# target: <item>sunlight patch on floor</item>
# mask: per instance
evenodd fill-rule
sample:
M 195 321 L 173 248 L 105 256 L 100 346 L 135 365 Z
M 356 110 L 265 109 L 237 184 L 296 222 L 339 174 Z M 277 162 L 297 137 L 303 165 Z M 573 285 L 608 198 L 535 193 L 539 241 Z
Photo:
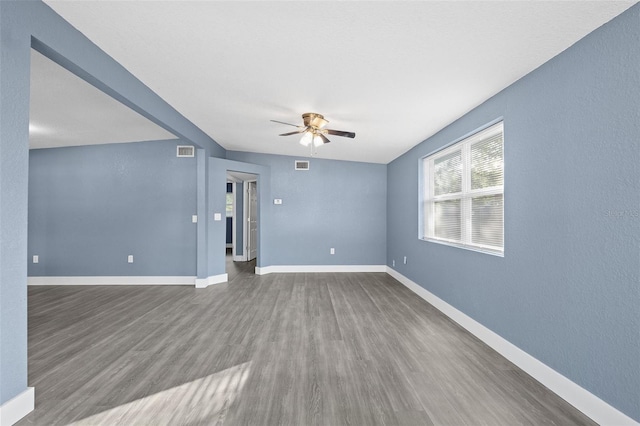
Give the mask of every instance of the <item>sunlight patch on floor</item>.
M 148 424 L 159 425 L 205 423 L 209 424 L 222 423 L 230 406 L 241 392 L 249 375 L 251 362 L 247 362 L 190 382 L 171 388 L 156 393 L 116 407 L 110 408 L 72 423 L 74 425 Z

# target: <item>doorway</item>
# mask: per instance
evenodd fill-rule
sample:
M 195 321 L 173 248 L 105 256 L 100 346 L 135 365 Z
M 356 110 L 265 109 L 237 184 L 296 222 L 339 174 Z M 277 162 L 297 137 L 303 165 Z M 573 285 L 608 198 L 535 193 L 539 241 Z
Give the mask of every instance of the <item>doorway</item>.
M 248 228 L 246 245 L 247 251 L 247 260 L 250 261 L 256 259 L 257 255 L 258 216 L 257 209 L 257 181 L 249 181 L 247 184 L 247 191 L 248 205 L 246 222 Z
M 230 219 L 227 224 L 227 234 L 232 237 L 227 239 L 228 245 L 226 256 L 226 272 L 230 282 L 240 274 L 254 274 L 258 256 L 259 214 L 259 188 L 258 175 L 235 171 L 227 171 L 228 192 L 227 197 L 227 208 L 231 210 Z

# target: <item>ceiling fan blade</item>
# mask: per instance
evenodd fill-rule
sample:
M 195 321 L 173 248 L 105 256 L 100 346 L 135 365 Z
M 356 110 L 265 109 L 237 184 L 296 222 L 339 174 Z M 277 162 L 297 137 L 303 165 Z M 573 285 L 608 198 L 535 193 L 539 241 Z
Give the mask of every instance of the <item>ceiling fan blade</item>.
M 344 137 L 355 138 L 355 133 L 353 132 L 342 131 L 329 129 L 324 129 L 323 132 L 331 135 L 335 135 Z
M 269 120 L 276 123 L 277 123 L 293 126 L 297 127 L 301 127 L 301 126 L 293 124 L 280 121 L 276 120 Z
M 302 133 L 306 131 L 306 128 L 295 131 L 289 132 L 287 133 L 281 134 L 278 136 L 287 136 Z
M 320 133 L 319 134 L 319 135 L 325 144 L 328 143 L 330 143 L 330 141 L 324 134 Z

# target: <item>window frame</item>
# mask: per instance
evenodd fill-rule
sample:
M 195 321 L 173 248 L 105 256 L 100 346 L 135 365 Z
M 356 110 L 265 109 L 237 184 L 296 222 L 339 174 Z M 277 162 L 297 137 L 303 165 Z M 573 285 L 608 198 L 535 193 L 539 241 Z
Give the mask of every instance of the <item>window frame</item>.
M 446 245 L 503 257 L 505 241 L 504 234 L 504 198 L 505 166 L 504 145 L 505 135 L 503 118 L 499 118 L 424 156 L 419 159 L 419 215 L 418 238 L 423 241 Z M 502 142 L 503 152 L 502 163 L 503 185 L 477 189 L 471 189 L 471 146 L 502 132 Z M 502 195 L 502 248 L 472 242 L 472 200 L 480 196 Z M 462 177 L 461 188 L 460 192 L 437 195 L 433 194 L 434 172 L 434 161 L 457 151 L 461 151 Z M 434 210 L 436 201 L 461 200 L 461 240 L 455 240 L 435 236 L 435 217 Z
M 226 192 L 225 207 L 225 213 L 226 213 L 225 217 L 230 218 L 228 217 L 233 217 L 234 205 L 235 205 L 234 194 L 233 192 L 228 192 L 227 194 Z M 231 203 L 229 203 L 229 198 L 231 198 Z M 229 207 L 231 207 L 230 211 Z

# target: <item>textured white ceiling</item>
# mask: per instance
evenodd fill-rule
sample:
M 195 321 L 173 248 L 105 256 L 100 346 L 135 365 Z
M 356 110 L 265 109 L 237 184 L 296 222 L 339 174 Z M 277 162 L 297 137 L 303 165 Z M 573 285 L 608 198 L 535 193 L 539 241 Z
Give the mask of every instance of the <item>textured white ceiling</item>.
M 30 131 L 29 143 L 31 149 L 84 145 L 172 139 L 177 137 L 115 100 L 47 58 L 32 50 L 31 55 Z
M 330 122 L 328 128 L 357 132 L 355 140 L 331 136 L 332 143 L 318 148 L 317 157 L 384 163 L 389 162 L 576 42 L 582 37 L 631 6 L 636 1 L 377 1 L 311 2 L 307 1 L 261 2 L 198 1 L 74 1 L 46 0 L 47 4 L 226 149 L 303 156 L 310 152 L 298 143 L 298 136 L 280 137 L 276 135 L 294 128 L 269 122 L 270 118 L 300 124 L 302 112 L 321 112 Z

